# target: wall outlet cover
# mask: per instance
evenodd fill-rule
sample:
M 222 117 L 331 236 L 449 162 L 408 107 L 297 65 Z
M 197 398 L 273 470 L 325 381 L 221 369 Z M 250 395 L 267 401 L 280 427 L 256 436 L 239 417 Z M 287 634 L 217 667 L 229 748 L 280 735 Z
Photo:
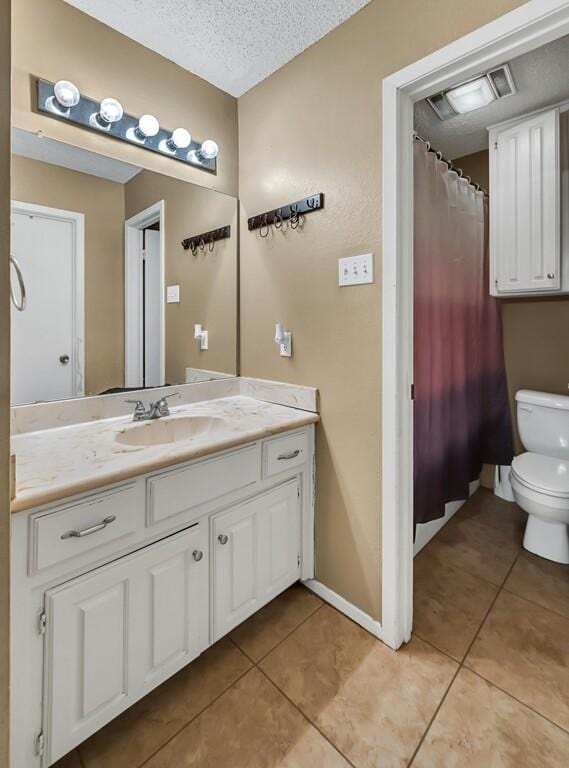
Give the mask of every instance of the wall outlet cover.
M 280 355 L 284 357 L 292 357 L 292 332 L 288 331 L 284 331 L 284 341 L 280 345 Z

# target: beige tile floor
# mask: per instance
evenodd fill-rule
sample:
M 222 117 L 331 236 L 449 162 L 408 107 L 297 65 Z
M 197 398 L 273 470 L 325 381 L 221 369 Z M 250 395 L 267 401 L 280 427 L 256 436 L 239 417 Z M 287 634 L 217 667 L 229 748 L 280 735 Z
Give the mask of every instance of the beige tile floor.
M 413 641 L 396 654 L 304 588 L 295 585 L 185 669 L 58 763 L 57 768 L 322 768 L 392 768 L 412 765 L 416 768 L 566 768 L 569 764 L 569 568 L 544 561 L 521 550 L 524 516 L 521 511 L 481 489 L 415 560 L 415 628 Z

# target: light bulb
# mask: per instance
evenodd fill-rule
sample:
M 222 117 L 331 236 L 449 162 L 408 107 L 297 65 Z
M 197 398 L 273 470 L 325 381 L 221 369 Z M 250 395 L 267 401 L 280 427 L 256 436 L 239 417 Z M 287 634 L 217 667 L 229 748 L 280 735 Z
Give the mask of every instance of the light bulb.
M 184 128 L 176 128 L 173 132 L 168 142 L 173 149 L 184 149 L 191 145 L 191 134 Z
M 80 100 L 80 93 L 77 87 L 72 82 L 65 80 L 60 80 L 54 84 L 54 96 L 59 105 L 67 109 L 76 106 Z
M 201 144 L 200 153 L 205 159 L 210 160 L 214 159 L 218 156 L 219 148 L 216 142 L 210 139 L 207 139 Z
M 119 101 L 113 98 L 105 98 L 100 104 L 98 116 L 104 124 L 111 124 L 120 121 L 123 116 L 123 108 Z
M 156 117 L 150 114 L 145 114 L 140 117 L 136 131 L 144 138 L 156 136 L 160 129 L 159 123 Z

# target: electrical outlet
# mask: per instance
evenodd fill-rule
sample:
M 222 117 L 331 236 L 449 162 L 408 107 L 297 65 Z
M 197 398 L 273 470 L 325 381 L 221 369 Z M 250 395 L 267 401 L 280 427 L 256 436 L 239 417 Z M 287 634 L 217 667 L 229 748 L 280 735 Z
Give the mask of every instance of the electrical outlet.
M 292 357 L 292 332 L 286 331 L 284 333 L 284 341 L 280 345 L 280 355 L 286 357 Z
M 338 262 L 339 273 L 338 274 L 339 286 L 344 286 L 368 284 L 374 282 L 374 271 L 373 254 L 365 254 L 363 255 L 340 258 Z

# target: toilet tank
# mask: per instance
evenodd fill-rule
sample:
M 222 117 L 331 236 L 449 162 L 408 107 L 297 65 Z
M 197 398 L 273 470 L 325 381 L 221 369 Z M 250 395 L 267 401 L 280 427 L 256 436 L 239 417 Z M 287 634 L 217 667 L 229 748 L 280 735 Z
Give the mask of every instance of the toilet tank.
M 520 390 L 516 394 L 518 432 L 522 443 L 526 451 L 559 458 L 569 459 L 569 396 L 565 396 L 529 390 Z

